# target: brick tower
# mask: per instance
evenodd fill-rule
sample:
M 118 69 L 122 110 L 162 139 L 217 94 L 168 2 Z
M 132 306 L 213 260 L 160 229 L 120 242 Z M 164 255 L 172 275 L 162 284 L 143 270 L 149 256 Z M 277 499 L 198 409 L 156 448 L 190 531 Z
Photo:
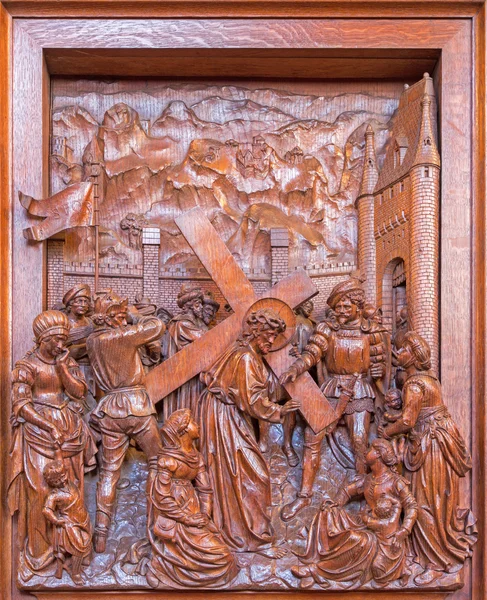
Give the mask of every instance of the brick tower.
M 376 253 L 374 233 L 374 192 L 378 179 L 378 169 L 376 159 L 373 128 L 368 124 L 365 135 L 365 145 L 364 168 L 360 189 L 356 202 L 356 206 L 358 213 L 358 267 L 362 275 L 366 278 L 363 284 L 367 302 L 375 305 L 377 301 L 376 266 Z
M 360 273 L 367 278 L 366 287 L 367 300 L 382 307 L 384 324 L 394 332 L 396 316 L 400 309 L 407 306 L 409 326 L 425 338 L 431 346 L 433 370 L 438 372 L 439 350 L 439 311 L 438 304 L 439 282 L 439 214 L 440 158 L 436 142 L 436 101 L 431 77 L 427 73 L 422 80 L 410 87 L 405 85 L 391 131 L 391 140 L 372 193 L 371 188 L 376 168 L 373 131 L 368 127 L 365 136 L 366 147 L 362 183 L 357 201 L 359 238 L 358 257 Z M 370 289 L 373 280 L 375 295 Z M 369 235 L 373 222 L 373 236 Z
M 411 218 L 410 237 L 411 243 L 410 266 L 410 290 L 408 295 L 411 299 L 409 314 L 411 327 L 426 339 L 430 345 L 432 352 L 432 361 L 434 368 L 438 370 L 439 326 L 439 311 L 438 307 L 439 293 L 439 212 L 440 156 L 436 145 L 431 122 L 431 97 L 426 91 L 421 101 L 422 109 L 422 123 L 415 158 L 410 174 L 411 182 Z

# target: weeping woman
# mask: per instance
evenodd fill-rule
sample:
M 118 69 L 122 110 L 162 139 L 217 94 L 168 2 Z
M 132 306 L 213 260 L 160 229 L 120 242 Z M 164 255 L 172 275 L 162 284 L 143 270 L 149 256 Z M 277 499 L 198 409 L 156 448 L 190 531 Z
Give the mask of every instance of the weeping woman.
M 83 494 L 84 482 L 84 471 L 94 468 L 96 448 L 90 433 L 82 418 L 82 404 L 87 388 L 82 372 L 66 348 L 70 326 L 67 315 L 53 310 L 44 312 L 36 317 L 33 323 L 36 345 L 15 366 L 12 376 L 12 414 L 13 438 L 10 467 L 9 504 L 12 513 L 19 511 L 19 537 L 26 565 L 33 573 L 44 574 L 46 568 L 53 564 L 55 559 L 53 547 L 53 527 L 43 514 L 44 503 L 50 489 L 43 477 L 44 468 L 55 459 L 63 462 L 69 479 Z

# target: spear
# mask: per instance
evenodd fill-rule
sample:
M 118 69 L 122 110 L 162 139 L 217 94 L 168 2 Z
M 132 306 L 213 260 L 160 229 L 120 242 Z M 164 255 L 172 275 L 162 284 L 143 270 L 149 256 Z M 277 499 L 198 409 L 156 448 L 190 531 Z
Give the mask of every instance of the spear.
M 95 262 L 94 285 L 95 292 L 97 292 L 99 288 L 99 184 L 100 164 L 97 162 L 92 162 L 91 164 L 93 184 L 93 196 L 94 200 L 93 205 L 93 221 L 95 236 Z

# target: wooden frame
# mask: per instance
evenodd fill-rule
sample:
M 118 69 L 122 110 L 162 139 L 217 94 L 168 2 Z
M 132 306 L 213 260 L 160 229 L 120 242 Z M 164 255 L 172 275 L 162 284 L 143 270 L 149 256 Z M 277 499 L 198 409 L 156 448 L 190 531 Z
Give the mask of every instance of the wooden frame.
M 364 76 L 412 78 L 433 67 L 440 107 L 439 129 L 442 157 L 441 250 L 441 374 L 445 401 L 467 439 L 471 440 L 474 468 L 463 495 L 478 518 L 480 535 L 464 590 L 456 595 L 479 600 L 487 595 L 485 516 L 485 395 L 486 295 L 485 250 L 486 228 L 485 197 L 486 132 L 485 97 L 485 3 L 468 0 L 422 1 L 382 0 L 365 2 L 358 0 L 237 2 L 128 0 L 8 0 L 0 3 L 0 128 L 3 142 L 0 153 L 0 248 L 2 279 L 0 295 L 1 379 L 0 449 L 4 468 L 9 446 L 9 380 L 12 363 L 30 346 L 32 318 L 43 308 L 40 291 L 44 281 L 44 248 L 27 244 L 21 233 L 24 216 L 16 199 L 19 190 L 39 197 L 47 192 L 47 161 L 49 130 L 49 74 L 123 75 L 203 75 L 278 76 L 283 57 L 291 63 L 291 76 L 336 78 L 351 76 L 358 59 Z M 3 467 L 1 483 L 2 504 L 0 546 L 3 561 L 0 584 L 8 599 L 21 597 L 12 580 L 11 520 L 5 505 L 6 471 Z M 213 64 L 202 73 L 194 54 Z M 317 598 L 316 593 L 294 592 L 292 598 Z M 203 598 L 205 594 L 183 593 L 178 598 Z M 48 597 L 73 598 L 73 593 L 56 593 Z M 227 593 L 225 599 L 242 595 Z M 99 594 L 82 594 L 85 599 Z M 154 594 L 162 599 L 170 594 Z M 140 69 L 140 58 L 147 64 Z

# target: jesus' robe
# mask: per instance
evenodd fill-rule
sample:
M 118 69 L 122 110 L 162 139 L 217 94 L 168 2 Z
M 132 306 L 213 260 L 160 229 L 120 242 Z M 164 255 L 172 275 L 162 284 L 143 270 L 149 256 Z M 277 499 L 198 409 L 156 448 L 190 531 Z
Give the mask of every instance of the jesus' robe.
M 201 425 L 200 448 L 207 466 L 214 495 L 214 522 L 221 530 L 225 541 L 235 552 L 255 552 L 269 547 L 274 540 L 269 513 L 271 502 L 271 489 L 269 469 L 256 441 L 252 418 L 279 423 L 281 407 L 273 402 L 273 381 L 261 355 L 245 342 L 238 341 L 220 357 L 209 372 L 202 373 L 201 377 L 207 388 L 202 394 L 199 404 L 199 421 Z

